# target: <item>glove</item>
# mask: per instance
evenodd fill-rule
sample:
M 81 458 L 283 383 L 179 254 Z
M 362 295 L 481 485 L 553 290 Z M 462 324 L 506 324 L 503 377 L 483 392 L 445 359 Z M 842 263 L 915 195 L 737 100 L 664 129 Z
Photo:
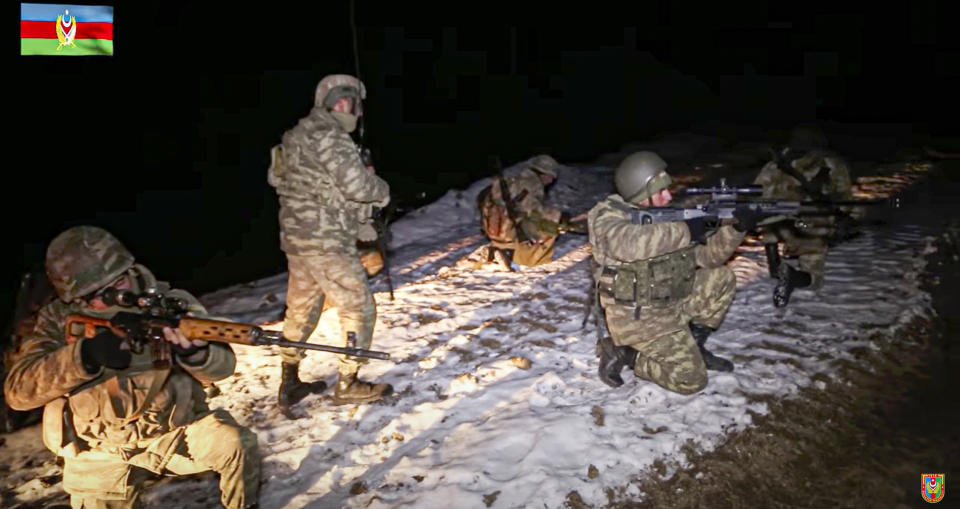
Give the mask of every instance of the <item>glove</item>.
M 175 344 L 171 345 L 171 350 L 180 358 L 183 363 L 190 365 L 203 365 L 207 360 L 209 353 L 207 353 L 198 360 L 191 362 L 187 359 L 199 351 L 209 352 L 209 344 L 202 346 L 191 345 L 189 348 L 184 348 L 178 345 Z
M 755 228 L 762 214 L 757 210 L 745 205 L 739 205 L 734 210 L 733 215 L 737 222 L 733 227 L 739 232 L 745 233 Z
M 706 220 L 702 217 L 698 217 L 696 218 L 692 218 L 684 221 L 686 224 L 690 233 L 692 241 L 698 243 L 702 244 L 706 242 Z
M 93 338 L 83 340 L 81 344 L 81 359 L 83 366 L 87 372 L 92 374 L 98 372 L 102 366 L 117 370 L 126 369 L 131 364 L 132 354 L 128 349 L 120 349 L 125 340 L 108 331 L 102 331 Z

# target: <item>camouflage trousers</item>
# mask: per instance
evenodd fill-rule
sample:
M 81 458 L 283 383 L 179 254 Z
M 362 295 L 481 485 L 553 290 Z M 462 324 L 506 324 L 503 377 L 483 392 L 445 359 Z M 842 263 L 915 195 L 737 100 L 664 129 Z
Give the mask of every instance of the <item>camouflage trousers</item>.
M 615 344 L 619 346 L 630 346 L 638 351 L 634 372 L 637 377 L 653 382 L 666 389 L 683 394 L 691 394 L 702 390 L 707 382 L 707 371 L 697 344 L 690 331 L 688 323 L 693 322 L 716 330 L 722 322 L 735 294 L 736 282 L 733 272 L 725 266 L 696 270 L 692 293 L 676 305 L 662 308 L 643 307 L 636 313 L 635 308 L 622 305 L 608 305 L 605 310 L 607 326 Z
M 307 341 L 317 327 L 325 300 L 337 308 L 340 324 L 342 345 L 347 345 L 347 333 L 354 332 L 356 340 L 355 347 L 370 349 L 376 317 L 375 301 L 367 285 L 366 272 L 356 253 L 334 253 L 311 256 L 287 255 L 289 272 L 286 299 L 287 306 L 283 328 L 284 337 L 291 341 Z M 339 356 L 339 373 L 350 376 L 357 372 L 362 360 Z M 282 362 L 299 363 L 304 357 L 305 351 L 293 348 L 284 348 L 280 350 Z
M 825 266 L 825 261 L 828 248 L 826 237 L 821 235 L 809 235 L 793 226 L 792 222 L 780 222 L 765 229 L 763 239 L 764 244 L 775 244 L 780 242 L 784 243 L 784 258 L 791 264 L 794 259 L 798 269 L 811 274 L 811 284 L 809 288 L 813 290 L 819 289 L 822 285 Z
M 169 458 L 164 458 L 166 464 L 157 474 L 186 475 L 209 471 L 217 472 L 220 477 L 221 504 L 227 509 L 243 509 L 257 503 L 260 475 L 259 455 L 256 434 L 239 425 L 225 410 L 217 410 L 194 422 L 166 433 L 155 440 L 162 442 L 176 441 Z M 139 455 L 118 451 L 92 449 L 64 459 L 63 476 L 63 487 L 71 496 L 71 508 L 76 509 L 124 509 L 136 507 L 141 483 L 150 475 L 139 467 Z M 150 454 L 149 449 L 140 454 Z M 155 462 L 153 457 L 147 463 Z
M 513 250 L 513 254 L 511 258 L 514 263 L 525 266 L 535 266 L 551 262 L 554 255 L 554 247 L 556 240 L 556 236 L 549 236 L 538 242 L 514 242 L 508 243 L 491 241 L 491 245 L 498 248 Z

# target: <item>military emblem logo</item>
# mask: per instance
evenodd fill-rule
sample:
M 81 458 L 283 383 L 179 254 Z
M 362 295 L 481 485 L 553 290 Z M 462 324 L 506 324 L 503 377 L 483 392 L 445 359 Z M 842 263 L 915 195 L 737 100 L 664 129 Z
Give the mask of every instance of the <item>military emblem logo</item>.
M 922 484 L 921 493 L 923 500 L 929 503 L 937 503 L 944 499 L 945 493 L 945 474 L 921 474 L 921 481 Z
M 76 35 L 76 21 L 74 16 L 70 16 L 68 21 L 69 10 L 65 10 L 64 15 L 58 15 L 56 19 L 56 30 L 59 43 L 56 49 L 59 51 L 64 45 L 69 45 L 73 47 L 76 47 L 74 40 Z

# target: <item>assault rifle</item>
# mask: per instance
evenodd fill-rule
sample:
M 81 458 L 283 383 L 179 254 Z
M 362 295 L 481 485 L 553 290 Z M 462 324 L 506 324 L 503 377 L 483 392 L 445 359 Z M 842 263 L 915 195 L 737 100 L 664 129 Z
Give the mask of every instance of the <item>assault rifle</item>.
M 519 195 L 515 197 L 511 195 L 507 180 L 504 175 L 502 166 L 499 157 L 495 157 L 493 162 L 496 173 L 495 179 L 500 189 L 501 195 L 504 202 L 507 215 L 517 231 L 518 240 L 525 241 L 532 240 L 523 229 L 521 225 L 522 219 L 522 215 L 518 209 L 518 204 L 526 197 L 527 191 L 525 190 L 521 191 Z
M 722 178 L 719 186 L 702 188 L 694 187 L 686 189 L 686 195 L 710 195 L 710 200 L 705 203 L 684 207 L 667 207 L 631 208 L 632 221 L 637 224 L 648 224 L 681 221 L 704 217 L 709 228 L 718 226 L 721 220 L 733 218 L 735 209 L 746 207 L 757 211 L 764 217 L 783 215 L 793 216 L 836 215 L 841 212 L 836 207 L 845 206 L 876 205 L 887 202 L 882 200 L 870 201 L 863 200 L 831 201 L 740 200 L 739 195 L 757 195 L 762 193 L 761 186 L 728 186 Z
M 252 324 L 231 322 L 206 318 L 187 316 L 187 304 L 181 299 L 162 295 L 155 291 L 138 294 L 131 291 L 108 288 L 100 297 L 107 305 L 141 309 L 143 313 L 120 311 L 110 319 L 78 314 L 68 314 L 65 323 L 66 343 L 71 344 L 81 338 L 92 339 L 102 330 L 107 329 L 124 340 L 132 352 L 141 353 L 149 347 L 155 367 L 169 366 L 172 362 L 171 344 L 164 340 L 162 329 L 166 327 L 179 329 L 187 339 L 193 339 L 250 346 L 262 346 L 269 345 L 314 350 L 359 357 L 390 360 L 389 353 L 349 347 L 338 347 L 285 340 L 280 331 L 269 331 Z
M 394 301 L 394 289 L 391 276 L 388 252 L 389 232 L 389 222 L 396 208 L 396 204 L 395 200 L 391 198 L 389 205 L 384 208 L 375 207 L 373 218 L 373 225 L 377 235 L 376 246 L 380 254 L 383 261 L 383 269 L 388 286 L 391 301 Z M 359 155 L 362 162 L 365 167 L 373 167 L 372 155 L 370 149 L 358 144 Z

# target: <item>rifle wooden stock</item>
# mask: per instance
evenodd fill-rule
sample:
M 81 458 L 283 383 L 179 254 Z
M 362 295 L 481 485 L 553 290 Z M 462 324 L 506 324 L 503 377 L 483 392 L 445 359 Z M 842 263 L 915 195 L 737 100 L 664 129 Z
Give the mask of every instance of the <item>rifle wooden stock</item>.
M 64 332 L 66 343 L 71 344 L 82 338 L 87 339 L 91 339 L 96 336 L 99 327 L 108 329 L 119 337 L 127 338 L 127 333 L 123 330 L 111 323 L 109 319 L 95 317 L 77 314 L 71 314 L 66 317 Z
M 288 341 L 283 338 L 282 333 L 264 330 L 260 327 L 248 324 L 189 317 L 181 318 L 178 327 L 187 338 L 252 346 L 272 345 L 276 346 L 309 349 L 359 357 L 373 358 L 383 360 L 390 360 L 389 353 L 363 349 L 346 347 L 338 347 L 301 342 Z
M 178 328 L 188 339 L 252 346 L 270 345 L 314 350 L 345 355 L 386 360 L 390 360 L 390 353 L 357 348 L 331 346 L 285 340 L 279 331 L 266 331 L 257 325 L 193 317 L 176 318 L 125 312 L 119 312 L 112 318 L 108 319 L 79 314 L 68 315 L 65 322 L 65 334 L 67 343 L 71 344 L 80 338 L 93 338 L 103 328 L 108 329 L 116 335 L 135 343 L 163 342 L 162 327 Z
M 180 318 L 177 328 L 188 338 L 208 341 L 229 343 L 250 346 L 257 346 L 261 344 L 257 338 L 264 332 L 260 327 L 249 324 L 190 317 Z

